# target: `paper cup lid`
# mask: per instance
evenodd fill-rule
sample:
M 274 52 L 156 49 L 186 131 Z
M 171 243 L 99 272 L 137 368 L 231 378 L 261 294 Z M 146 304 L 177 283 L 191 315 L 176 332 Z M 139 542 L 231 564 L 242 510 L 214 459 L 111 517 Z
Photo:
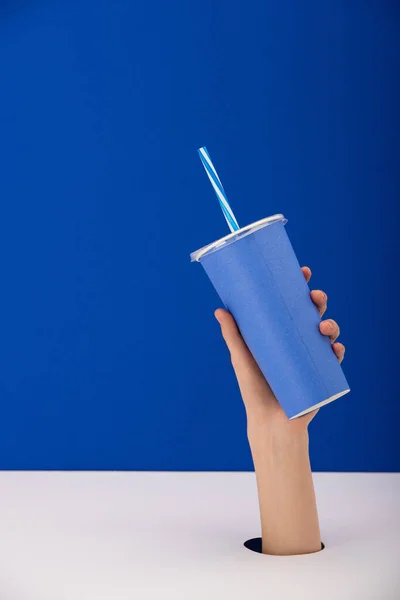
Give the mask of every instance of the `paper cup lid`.
M 190 256 L 191 262 L 198 261 L 205 256 L 205 255 L 220 249 L 244 237 L 265 226 L 278 222 L 282 222 L 286 225 L 287 219 L 281 214 L 276 214 L 260 220 L 246 226 L 230 234 L 191 253 Z

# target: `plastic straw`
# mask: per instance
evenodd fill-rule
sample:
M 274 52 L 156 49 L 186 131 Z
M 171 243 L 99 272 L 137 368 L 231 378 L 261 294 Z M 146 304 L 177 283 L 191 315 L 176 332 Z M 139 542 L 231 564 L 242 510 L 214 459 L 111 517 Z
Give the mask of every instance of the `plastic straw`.
M 229 205 L 223 186 L 213 165 L 206 147 L 201 147 L 198 151 L 200 158 L 220 203 L 221 208 L 231 232 L 237 231 L 239 229 L 239 225 Z

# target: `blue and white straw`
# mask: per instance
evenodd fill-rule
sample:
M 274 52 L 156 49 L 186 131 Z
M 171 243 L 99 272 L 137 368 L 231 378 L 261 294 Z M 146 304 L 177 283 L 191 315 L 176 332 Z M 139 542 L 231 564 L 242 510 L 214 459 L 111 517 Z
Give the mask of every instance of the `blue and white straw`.
M 237 231 L 239 229 L 239 225 L 229 205 L 223 186 L 213 165 L 206 147 L 201 147 L 198 151 L 201 160 L 207 174 L 218 198 L 222 210 L 231 232 Z

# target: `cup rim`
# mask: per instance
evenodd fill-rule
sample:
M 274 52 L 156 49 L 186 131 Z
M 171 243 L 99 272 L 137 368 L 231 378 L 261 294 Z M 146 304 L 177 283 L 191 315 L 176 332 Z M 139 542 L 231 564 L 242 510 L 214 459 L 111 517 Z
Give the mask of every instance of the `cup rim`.
M 287 220 L 282 214 L 278 213 L 276 214 L 259 220 L 229 234 L 191 253 L 190 256 L 191 262 L 199 262 L 204 255 L 220 249 L 232 243 L 237 239 L 241 239 L 263 227 L 280 221 L 286 224 Z

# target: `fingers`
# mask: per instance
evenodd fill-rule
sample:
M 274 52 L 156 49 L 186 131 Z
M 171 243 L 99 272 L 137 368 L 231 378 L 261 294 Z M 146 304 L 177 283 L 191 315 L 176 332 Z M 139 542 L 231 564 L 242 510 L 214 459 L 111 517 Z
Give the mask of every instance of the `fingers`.
M 319 290 L 313 290 L 310 295 L 314 303 L 317 307 L 319 311 L 320 316 L 323 316 L 327 308 L 327 295 L 323 291 Z M 307 283 L 310 281 L 312 274 L 311 269 L 305 265 L 301 269 Z
M 325 312 L 327 308 L 327 297 L 326 293 L 320 290 L 312 290 L 310 294 L 312 300 L 318 309 L 320 316 L 322 317 Z
M 320 331 L 323 335 L 328 336 L 329 336 L 331 342 L 333 343 L 339 337 L 340 333 L 340 329 L 338 325 L 335 320 L 329 319 L 328 319 L 321 322 L 319 328 L 320 326 Z
M 320 330 L 323 335 L 328 336 L 332 344 L 332 348 L 340 364 L 343 361 L 345 353 L 345 347 L 342 343 L 334 341 L 339 337 L 340 333 L 340 329 L 338 325 L 335 321 L 331 319 L 324 320 L 320 324 Z
M 320 316 L 323 316 L 327 308 L 327 295 L 323 291 L 319 290 L 313 290 L 310 295 L 314 303 L 317 307 L 319 311 Z M 301 269 L 307 283 L 310 281 L 312 274 L 311 269 L 305 265 Z
M 342 344 L 338 342 L 335 342 L 332 346 L 332 348 L 340 363 L 343 361 L 345 353 L 345 346 Z
M 312 274 L 311 270 L 309 267 L 305 266 L 301 268 L 302 271 L 304 276 L 307 283 L 310 281 Z
M 222 335 L 226 343 L 231 355 L 231 360 L 235 369 L 249 361 L 253 362 L 253 358 L 248 348 L 243 339 L 232 315 L 228 311 L 221 309 L 217 309 L 214 314 L 221 327 Z

